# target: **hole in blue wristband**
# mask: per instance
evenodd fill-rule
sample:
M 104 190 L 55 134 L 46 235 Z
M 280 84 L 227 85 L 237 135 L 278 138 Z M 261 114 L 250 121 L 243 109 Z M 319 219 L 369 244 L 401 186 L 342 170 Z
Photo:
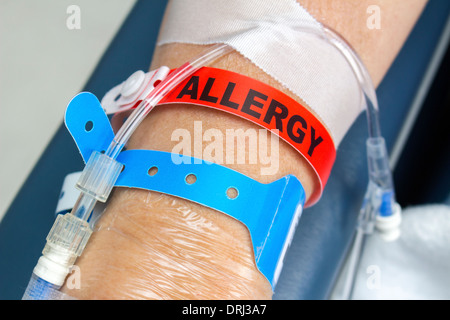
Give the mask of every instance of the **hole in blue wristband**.
M 156 175 L 158 171 L 158 167 L 154 166 L 152 166 L 148 171 L 148 175 L 151 176 L 152 176 Z
M 197 178 L 195 174 L 188 174 L 185 178 L 185 182 L 190 185 L 194 184 L 196 182 Z
M 229 187 L 226 192 L 227 197 L 232 200 L 237 198 L 239 194 L 238 190 L 237 189 L 233 187 Z
M 93 128 L 93 124 L 94 125 L 92 121 L 87 121 L 85 125 L 85 128 L 86 132 L 90 132 Z

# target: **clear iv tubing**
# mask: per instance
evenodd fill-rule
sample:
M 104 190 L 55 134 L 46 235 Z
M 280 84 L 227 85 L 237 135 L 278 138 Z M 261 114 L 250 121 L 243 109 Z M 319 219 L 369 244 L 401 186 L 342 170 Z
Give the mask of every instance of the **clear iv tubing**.
M 378 115 L 378 104 L 375 89 L 368 72 L 361 60 L 347 42 L 330 29 L 324 27 L 324 31 L 328 39 L 344 56 L 350 65 L 360 85 L 362 93 L 362 105 L 365 106 L 369 136 L 366 143 L 369 175 L 369 182 L 363 202 L 359 213 L 356 230 L 352 242 L 348 259 L 348 268 L 344 278 L 344 282 L 342 292 L 342 299 L 352 299 L 356 279 L 356 275 L 361 261 L 362 255 L 367 238 L 373 231 L 378 214 L 387 217 L 393 214 L 393 208 L 396 204 L 395 199 L 392 175 L 389 165 L 389 161 L 384 139 L 381 134 Z
M 369 176 L 369 182 L 365 196 L 359 213 L 356 230 L 353 238 L 348 261 L 348 268 L 344 279 L 344 283 L 342 293 L 342 298 L 347 300 L 352 298 L 356 279 L 356 275 L 359 267 L 367 236 L 373 232 L 377 216 L 379 215 L 387 217 L 393 214 L 393 208 L 396 204 L 395 199 L 392 175 L 389 166 L 389 161 L 384 139 L 381 134 L 378 113 L 378 103 L 375 89 L 368 71 L 357 54 L 353 49 L 343 38 L 326 26 L 322 26 L 322 29 L 306 28 L 301 28 L 300 32 L 307 32 L 327 41 L 341 53 L 349 64 L 359 84 L 361 91 L 361 105 L 365 108 L 368 126 L 368 138 L 366 142 Z
M 216 44 L 205 53 L 193 59 L 189 62 L 178 68 L 171 74 L 152 91 L 146 99 L 144 99 L 134 112 L 130 116 L 121 128 L 120 128 L 111 144 L 106 152 L 107 155 L 112 158 L 116 158 L 129 139 L 133 132 L 146 116 L 161 99 L 187 77 L 202 67 L 217 59 L 233 50 L 231 47 L 225 44 Z
M 121 127 L 106 151 L 105 155 L 115 160 L 126 144 L 133 133 L 146 116 L 157 104 L 162 98 L 172 90 L 181 82 L 200 68 L 232 51 L 231 47 L 225 44 L 216 44 L 206 52 L 186 63 L 178 68 L 150 92 L 148 96 L 144 99 Z M 96 199 L 86 194 L 82 193 L 78 199 L 72 211 L 75 216 L 83 220 L 87 220 L 96 203 Z

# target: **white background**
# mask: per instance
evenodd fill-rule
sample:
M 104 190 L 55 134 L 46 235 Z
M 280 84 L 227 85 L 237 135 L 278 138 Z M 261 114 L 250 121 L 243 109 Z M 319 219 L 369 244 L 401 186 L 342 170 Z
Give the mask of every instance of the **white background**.
M 0 220 L 48 143 L 62 122 L 66 105 L 74 95 L 82 89 L 102 55 L 134 4 L 136 0 L 38 0 L 0 0 L 0 7 Z M 69 30 L 66 23 L 71 14 L 66 13 L 69 5 L 77 5 L 80 9 L 80 30 Z

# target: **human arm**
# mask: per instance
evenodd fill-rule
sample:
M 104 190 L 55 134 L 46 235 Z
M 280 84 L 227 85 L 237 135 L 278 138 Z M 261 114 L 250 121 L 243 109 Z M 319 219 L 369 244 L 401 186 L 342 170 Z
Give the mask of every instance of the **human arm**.
M 245 227 L 222 214 L 167 196 L 156 196 L 152 193 L 134 190 L 117 190 L 85 253 L 78 263 L 82 271 L 82 290 L 70 294 L 82 297 L 138 297 L 171 298 L 270 298 L 271 291 L 266 280 L 259 274 L 254 265 L 249 237 Z M 252 128 L 251 124 L 223 113 L 199 107 L 178 105 L 167 108 L 158 108 L 151 113 L 133 137 L 128 147 L 171 151 L 176 143 L 169 138 L 175 129 L 185 128 L 192 132 L 194 120 L 201 120 L 205 130 L 212 128 L 225 132 L 229 128 Z M 269 182 L 289 173 L 295 174 L 302 183 L 308 196 L 315 187 L 314 176 L 309 166 L 288 145 L 281 143 L 280 148 L 280 169 L 275 176 L 260 176 L 260 165 L 228 165 L 234 169 L 262 182 Z M 164 64 L 173 67 L 179 66 L 203 48 L 199 46 L 177 44 L 157 48 L 153 62 L 154 67 Z M 235 71 L 260 80 L 283 91 L 280 85 L 238 54 L 234 53 L 213 66 Z M 363 53 L 366 49 L 370 54 L 373 48 L 363 46 L 360 50 L 370 69 L 379 70 L 371 65 Z M 191 258 L 179 259 L 179 252 L 192 252 Z M 200 225 L 209 227 L 199 229 L 199 224 L 191 225 L 187 222 L 192 220 L 201 221 Z M 205 251 L 211 254 L 200 259 L 198 253 Z M 356 32 L 355 26 L 349 26 L 351 32 Z M 186 286 L 194 289 L 185 290 Z

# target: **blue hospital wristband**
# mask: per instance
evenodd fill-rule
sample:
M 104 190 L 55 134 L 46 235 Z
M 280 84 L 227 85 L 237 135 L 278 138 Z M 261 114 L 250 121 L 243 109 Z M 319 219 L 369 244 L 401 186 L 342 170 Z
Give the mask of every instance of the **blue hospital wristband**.
M 176 163 L 172 160 L 173 154 L 161 151 L 143 150 L 125 150 L 118 156 L 117 161 L 124 165 L 124 169 L 120 174 L 116 182 L 115 187 L 139 188 L 163 193 L 195 202 L 228 215 L 240 221 L 248 228 L 251 238 L 256 264 L 259 270 L 269 281 L 274 288 L 282 267 L 283 258 L 290 243 L 305 202 L 305 192 L 299 180 L 291 174 L 269 184 L 263 184 L 229 168 L 199 159 L 178 155 L 183 160 Z M 67 108 L 65 118 L 66 126 L 73 137 L 85 163 L 93 152 L 101 152 L 108 147 L 114 136 L 109 120 L 97 98 L 91 93 L 83 92 L 73 98 Z M 195 176 L 195 182 L 189 183 L 186 178 L 190 175 Z M 228 191 L 234 190 L 236 197 L 230 197 Z

